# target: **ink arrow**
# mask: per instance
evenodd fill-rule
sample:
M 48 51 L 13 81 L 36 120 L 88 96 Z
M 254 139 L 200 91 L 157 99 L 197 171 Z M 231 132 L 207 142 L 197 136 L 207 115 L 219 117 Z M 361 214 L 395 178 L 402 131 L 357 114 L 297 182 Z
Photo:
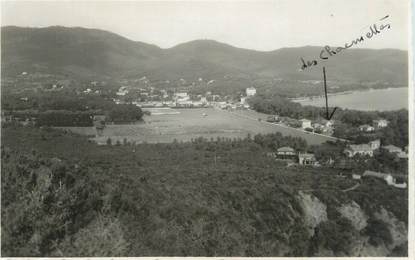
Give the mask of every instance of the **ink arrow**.
M 326 117 L 324 117 L 328 120 L 330 120 L 332 117 L 337 108 L 336 106 L 331 113 L 330 115 L 329 113 L 328 100 L 327 91 L 326 76 L 325 67 L 323 67 L 324 84 L 325 97 L 326 107 Z

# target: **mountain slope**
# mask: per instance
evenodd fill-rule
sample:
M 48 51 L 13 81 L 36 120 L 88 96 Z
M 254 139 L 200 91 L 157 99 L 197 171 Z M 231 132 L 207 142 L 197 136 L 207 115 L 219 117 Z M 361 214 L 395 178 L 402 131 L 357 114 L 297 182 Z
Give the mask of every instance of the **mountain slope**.
M 2 29 L 2 58 L 3 64 L 6 68 L 10 65 L 16 65 L 28 63 L 44 67 L 48 70 L 69 71 L 73 68 L 85 71 L 86 73 L 111 75 L 121 73 L 134 67 L 141 70 L 147 62 L 161 55 L 163 51 L 158 47 L 138 42 L 134 42 L 114 34 L 99 30 L 76 28 L 52 27 L 38 29 L 28 28 L 6 27 Z
M 24 71 L 40 71 L 52 73 L 67 73 L 75 76 L 92 77 L 108 76 L 113 77 L 124 77 L 146 75 L 152 79 L 162 80 L 166 79 L 195 78 L 200 77 L 214 79 L 221 78 L 226 75 L 249 77 L 275 77 L 291 79 L 321 79 L 321 65 L 327 66 L 331 79 L 350 81 L 388 81 L 392 83 L 405 84 L 407 80 L 407 51 L 389 49 L 385 50 L 351 49 L 332 57 L 326 62 L 320 64 L 316 67 L 300 71 L 301 63 L 300 58 L 307 60 L 317 59 L 322 47 L 283 48 L 274 51 L 264 52 L 238 48 L 211 40 L 198 40 L 184 43 L 168 49 L 162 49 L 156 46 L 129 40 L 118 35 L 101 30 L 78 28 L 67 28 L 58 26 L 43 28 L 24 28 L 10 26 L 1 28 L 2 58 L 2 73 L 6 75 L 16 75 Z

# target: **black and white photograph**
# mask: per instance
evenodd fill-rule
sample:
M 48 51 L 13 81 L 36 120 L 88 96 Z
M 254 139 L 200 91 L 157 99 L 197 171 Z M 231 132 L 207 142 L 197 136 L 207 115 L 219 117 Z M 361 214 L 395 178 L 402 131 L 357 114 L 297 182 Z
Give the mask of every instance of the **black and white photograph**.
M 113 257 L 213 257 L 217 258 L 274 257 L 415 257 L 414 243 L 414 113 L 412 1 L 408 0 L 374 0 L 164 1 L 7 1 L 1 0 L 1 257 Z

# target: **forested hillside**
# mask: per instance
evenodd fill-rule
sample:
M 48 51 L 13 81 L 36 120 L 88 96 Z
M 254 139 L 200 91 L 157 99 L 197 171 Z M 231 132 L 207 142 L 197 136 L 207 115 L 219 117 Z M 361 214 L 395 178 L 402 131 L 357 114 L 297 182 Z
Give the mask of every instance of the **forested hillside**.
M 2 134 L 2 256 L 232 256 L 357 256 L 396 255 L 403 256 L 407 254 L 407 190 L 396 189 L 379 180 L 369 179 L 362 182 L 358 188 L 345 192 L 357 182 L 338 175 L 340 170 L 332 168 L 289 167 L 267 156 L 272 143 L 278 145 L 295 144 L 296 149 L 308 149 L 305 141 L 279 135 L 233 140 L 218 139 L 208 142 L 201 139 L 186 143 L 101 146 L 88 142 L 86 138 L 57 130 L 3 125 Z
M 37 72 L 70 75 L 74 78 L 139 77 L 147 76 L 151 81 L 164 80 L 177 80 L 181 78 L 196 80 L 200 77 L 210 80 L 218 80 L 230 76 L 236 78 L 252 78 L 263 77 L 299 80 L 321 79 L 321 68 L 313 68 L 301 71 L 301 58 L 308 60 L 316 59 L 323 47 L 315 47 L 309 46 L 297 48 L 284 48 L 268 52 L 243 49 L 210 40 L 198 40 L 181 44 L 172 48 L 166 49 L 140 42 L 135 42 L 112 33 L 100 30 L 79 28 L 54 27 L 40 28 L 25 28 L 9 26 L 1 28 L 2 68 L 2 75 L 14 76 L 26 71 L 30 73 Z M 407 81 L 407 51 L 387 49 L 383 50 L 357 49 L 350 49 L 321 64 L 330 67 L 332 80 L 359 82 L 363 81 L 378 82 L 385 82 L 405 85 Z

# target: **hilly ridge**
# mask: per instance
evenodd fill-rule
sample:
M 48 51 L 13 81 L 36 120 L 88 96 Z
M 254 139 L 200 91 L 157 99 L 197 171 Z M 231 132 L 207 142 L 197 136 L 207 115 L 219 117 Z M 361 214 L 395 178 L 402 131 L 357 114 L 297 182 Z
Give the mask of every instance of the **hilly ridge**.
M 141 42 L 133 41 L 113 33 L 97 29 L 71 28 L 57 26 L 42 28 L 26 28 L 11 26 L 1 27 L 1 42 L 2 74 L 8 76 L 16 75 L 24 71 L 38 71 L 52 73 L 63 73 L 78 77 L 111 77 L 120 78 L 141 76 L 145 75 L 152 79 L 158 80 L 201 77 L 215 79 L 228 75 L 247 77 L 272 77 L 303 80 L 321 78 L 321 65 L 327 66 L 332 79 L 357 82 L 364 81 L 385 81 L 395 84 L 407 84 L 407 51 L 387 49 L 382 50 L 362 49 L 350 49 L 334 57 L 314 68 L 303 71 L 299 70 L 301 66 L 300 57 L 309 60 L 317 58 L 322 47 L 307 47 L 284 48 L 273 51 L 258 51 L 238 48 L 222 43 L 211 40 L 197 40 L 180 44 L 174 47 L 165 49 Z

